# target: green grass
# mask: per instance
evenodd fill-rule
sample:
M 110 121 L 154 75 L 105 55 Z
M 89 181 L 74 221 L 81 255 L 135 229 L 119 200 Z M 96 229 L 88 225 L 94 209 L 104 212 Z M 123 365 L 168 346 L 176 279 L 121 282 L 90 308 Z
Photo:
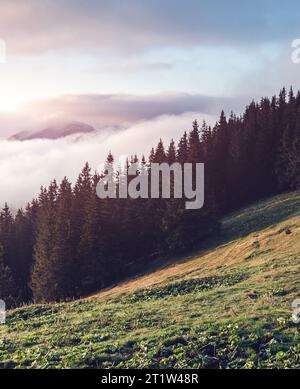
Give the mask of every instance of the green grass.
M 168 368 L 296 368 L 300 366 L 300 326 L 292 322 L 292 301 L 300 295 L 300 194 L 294 192 L 266 200 L 224 218 L 221 235 L 207 241 L 201 252 L 167 265 L 83 300 L 49 305 L 33 305 L 9 311 L 6 324 L 0 326 L 0 368 L 72 368 L 101 367 Z

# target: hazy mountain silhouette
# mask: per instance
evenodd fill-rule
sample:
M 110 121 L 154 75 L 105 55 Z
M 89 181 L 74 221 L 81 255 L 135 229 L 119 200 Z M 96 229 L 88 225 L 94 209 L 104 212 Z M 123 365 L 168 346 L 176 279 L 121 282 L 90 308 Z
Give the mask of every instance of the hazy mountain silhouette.
M 74 134 L 87 133 L 95 131 L 95 128 L 85 123 L 79 122 L 71 122 L 66 124 L 50 126 L 42 130 L 39 130 L 34 132 L 24 131 L 19 132 L 10 137 L 9 140 L 21 140 L 19 141 L 34 139 L 56 139 L 68 136 Z

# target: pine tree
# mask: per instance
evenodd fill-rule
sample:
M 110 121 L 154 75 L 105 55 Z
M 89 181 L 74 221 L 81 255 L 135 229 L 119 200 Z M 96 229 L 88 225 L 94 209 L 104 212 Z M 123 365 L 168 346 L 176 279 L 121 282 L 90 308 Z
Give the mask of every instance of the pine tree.
M 105 276 L 103 248 L 103 242 L 101 232 L 100 218 L 97 210 L 98 199 L 96 195 L 96 189 L 91 179 L 90 186 L 90 191 L 85 201 L 82 205 L 84 212 L 84 217 L 82 223 L 79 246 L 80 267 L 82 276 L 82 292 L 84 293 L 92 291 L 94 289 L 103 287 L 105 282 Z
M 188 154 L 188 147 L 187 134 L 185 131 L 184 133 L 178 144 L 177 153 L 177 161 L 182 164 L 186 163 L 187 162 Z
M 31 216 L 32 215 L 27 205 L 25 213 L 21 208 L 17 213 L 14 221 L 12 237 L 13 241 L 13 247 L 12 252 L 14 259 L 14 263 L 15 269 L 14 273 L 16 282 L 20 291 L 23 302 L 28 301 L 31 297 L 31 292 L 29 286 L 31 269 L 33 261 L 33 256 L 34 234 Z
M 155 157 L 155 152 L 153 147 L 150 152 L 148 160 L 149 160 L 149 163 L 152 163 L 153 162 Z
M 54 301 L 59 298 L 59 287 L 57 273 L 61 264 L 56 264 L 55 247 L 55 222 L 57 215 L 55 205 L 57 194 L 57 187 L 56 182 L 52 182 L 48 190 L 41 188 L 40 200 L 37 223 L 37 235 L 34 250 L 34 264 L 31 279 L 31 286 L 34 300 L 39 302 L 48 301 Z
M 153 162 L 161 164 L 161 163 L 166 162 L 167 159 L 166 156 L 164 145 L 162 141 L 162 139 L 160 139 L 158 144 L 155 150 Z
M 170 143 L 169 147 L 166 153 L 167 161 L 169 165 L 172 165 L 175 161 L 176 163 L 176 149 L 174 140 L 172 139 Z
M 13 278 L 12 272 L 11 271 L 8 266 L 4 263 L 4 253 L 3 248 L 4 247 L 0 246 L 0 299 L 2 299 L 5 303 L 7 308 L 10 308 L 17 305 L 20 302 L 18 298 L 17 291 L 17 287 Z
M 226 117 L 224 111 L 221 111 L 220 119 L 214 129 L 213 161 L 211 161 L 212 167 L 211 171 L 212 177 L 214 184 L 214 191 L 219 207 L 222 212 L 226 212 L 228 209 L 228 199 L 227 194 L 230 189 L 228 186 L 228 164 L 229 154 L 230 134 Z
M 6 203 L 0 215 L 0 291 L 12 306 L 31 297 L 31 292 L 27 286 L 30 274 L 33 297 L 36 301 L 53 301 L 82 295 L 111 284 L 137 272 L 151 262 L 151 258 L 197 247 L 205 237 L 218 228 L 216 215 L 222 215 L 251 201 L 256 201 L 263 196 L 291 188 L 300 188 L 300 91 L 295 95 L 291 88 L 288 94 L 284 88 L 278 96 L 261 99 L 260 103 L 251 102 L 242 116 L 238 117 L 233 113 L 227 119 L 223 110 L 218 122 L 212 129 L 204 123 L 200 130 L 197 121 L 193 121 L 193 127 L 189 134 L 183 133 L 176 150 L 173 139 L 166 151 L 162 140 L 151 150 L 148 163 L 142 156 L 140 169 L 128 180 L 136 179 L 143 171 L 151 173 L 151 163 L 168 163 L 205 162 L 205 203 L 202 209 L 186 212 L 184 199 L 134 199 L 113 198 L 99 199 L 96 195 L 96 185 L 106 172 L 98 172 L 92 176 L 90 167 L 87 163 L 81 172 L 73 189 L 65 177 L 59 188 L 54 180 L 48 189 L 42 188 L 39 197 L 31 202 L 24 211 L 20 210 L 13 217 Z M 130 165 L 139 161 L 137 155 L 133 155 L 123 171 L 115 171 L 110 180 L 119 187 Z M 110 151 L 106 163 L 106 167 L 115 161 Z
M 122 218 L 122 204 L 124 204 L 124 200 L 115 198 L 107 198 L 99 200 L 99 217 L 101 229 L 99 233 L 99 242 L 101 246 L 101 256 L 104 262 L 104 263 L 101 269 L 101 276 L 105 285 L 116 281 L 122 272 L 122 252 L 120 235 L 124 224 Z M 109 179 L 111 184 L 116 183 L 116 177 L 114 163 L 114 158 L 110 151 L 106 161 L 104 171 L 105 174 L 110 166 L 113 173 Z M 126 168 L 128 169 L 128 161 L 125 163 L 127 164 Z
M 288 126 L 284 133 L 281 141 L 280 154 L 280 158 L 279 162 L 277 166 L 277 172 L 280 185 L 284 188 L 286 187 L 293 189 L 300 189 L 300 137 L 293 138 Z
M 191 163 L 196 163 L 201 161 L 201 156 L 202 158 L 201 152 L 201 148 L 199 130 L 199 126 L 197 121 L 196 119 L 193 123 L 193 127 L 190 133 L 189 134 L 188 140 L 187 155 L 187 161 Z
M 55 268 L 57 290 L 56 291 L 57 295 L 56 299 L 65 299 L 76 295 L 76 285 L 74 282 L 73 274 L 75 274 L 81 269 L 78 269 L 77 264 L 74 259 L 74 253 L 71 239 L 72 237 L 71 232 L 72 228 L 71 223 L 71 216 L 73 197 L 71 185 L 65 176 L 59 187 L 55 207 L 56 218 L 54 222 L 54 231 L 52 252 L 53 252 L 51 260 L 56 269 Z
M 13 269 L 15 270 L 16 266 L 14 262 L 14 258 L 12 254 L 13 248 L 12 234 L 13 228 L 13 218 L 7 203 L 5 203 L 5 205 L 3 209 L 0 214 L 0 241 L 3 248 L 3 250 L 4 262 Z

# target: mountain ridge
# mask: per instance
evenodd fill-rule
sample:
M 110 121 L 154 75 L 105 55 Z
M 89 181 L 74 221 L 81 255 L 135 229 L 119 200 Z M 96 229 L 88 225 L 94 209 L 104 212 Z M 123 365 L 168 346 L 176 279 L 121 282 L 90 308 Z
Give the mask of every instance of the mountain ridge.
M 49 126 L 41 130 L 36 131 L 32 132 L 28 131 L 21 131 L 9 137 L 9 140 L 18 140 L 20 141 L 38 139 L 57 139 L 76 134 L 84 134 L 94 132 L 95 128 L 88 124 L 82 122 L 76 121 L 71 121 L 71 122 Z

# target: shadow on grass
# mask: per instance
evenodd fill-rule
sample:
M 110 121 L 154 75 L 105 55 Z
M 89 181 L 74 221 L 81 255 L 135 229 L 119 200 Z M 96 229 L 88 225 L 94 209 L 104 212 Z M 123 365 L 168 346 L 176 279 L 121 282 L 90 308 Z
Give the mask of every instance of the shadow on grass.
M 154 272 L 186 262 L 206 254 L 206 253 L 219 247 L 246 236 L 254 232 L 258 232 L 273 225 L 281 222 L 287 219 L 300 214 L 300 191 L 295 192 L 291 192 L 267 199 L 261 201 L 252 205 L 247 206 L 225 217 L 221 222 L 221 228 L 218 234 L 212 236 L 203 241 L 199 242 L 199 247 L 192 250 L 185 254 L 173 254 L 167 257 L 162 257 L 158 255 L 152 258 L 148 264 L 143 263 L 143 269 L 136 269 L 136 274 L 125 279 L 121 282 L 110 286 L 107 289 L 124 284 L 128 282 L 150 274 Z
M 182 257 L 173 258 L 173 263 L 183 262 L 204 254 L 220 246 L 225 245 L 231 242 L 244 237 L 252 233 L 260 231 L 295 216 L 300 215 L 300 191 L 296 191 L 283 194 L 263 200 L 254 204 L 247 206 L 224 217 L 221 222 L 221 226 L 219 234 L 210 237 L 203 241 L 197 249 L 189 253 L 183 261 Z M 171 265 L 169 261 L 167 265 Z
M 248 235 L 253 232 L 262 230 L 290 218 L 300 214 L 300 191 L 285 194 L 261 201 L 251 206 L 242 209 L 224 218 L 222 222 L 222 230 L 221 234 L 224 240 L 234 240 Z

